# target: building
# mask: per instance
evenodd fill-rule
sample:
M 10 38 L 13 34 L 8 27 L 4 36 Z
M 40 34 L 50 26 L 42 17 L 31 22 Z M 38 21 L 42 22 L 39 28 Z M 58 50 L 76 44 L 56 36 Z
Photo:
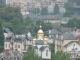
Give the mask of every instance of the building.
M 10 30 L 7 28 L 3 30 L 4 32 L 5 39 L 4 42 L 4 47 L 5 51 L 6 49 L 10 50 L 14 50 L 15 51 L 16 50 L 21 53 L 27 52 L 26 51 L 28 48 L 28 46 L 32 45 L 33 41 L 32 42 L 33 38 L 33 36 L 32 38 L 30 32 L 27 34 L 19 35 L 15 35 L 11 33 L 10 35 Z
M 0 55 L 0 60 L 22 60 L 22 58 L 24 55 L 23 54 L 16 51 L 10 50 L 4 50 Z
M 61 51 L 61 50 L 65 52 L 67 52 L 71 54 L 71 57 L 78 57 L 80 54 L 79 52 L 80 50 L 79 46 L 80 48 L 80 41 L 75 37 L 73 33 L 69 32 L 68 32 L 66 33 L 65 33 L 61 35 L 57 36 L 59 35 L 56 36 L 55 45 L 55 54 L 57 51 Z
M 48 42 L 48 38 L 45 36 L 44 37 L 44 32 L 42 30 L 42 26 L 40 26 L 40 28 L 37 34 L 37 38 L 36 36 L 33 40 L 33 45 L 32 45 L 35 49 L 39 56 L 40 56 L 44 59 L 51 59 L 51 52 L 49 48 Z
M 42 20 L 46 23 L 60 23 L 60 19 L 60 18 L 62 18 L 57 15 L 52 16 L 54 15 L 47 15 L 45 16 L 41 16 L 41 20 Z
M 48 31 L 49 37 L 53 37 L 52 38 L 56 37 L 56 34 L 60 34 L 59 35 L 62 33 L 55 29 L 53 29 Z

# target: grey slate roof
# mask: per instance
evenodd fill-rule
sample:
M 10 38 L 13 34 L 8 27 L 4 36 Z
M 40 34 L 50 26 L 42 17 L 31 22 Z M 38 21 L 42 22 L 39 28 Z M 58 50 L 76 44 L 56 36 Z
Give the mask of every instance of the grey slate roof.
M 27 36 L 28 40 L 33 40 L 33 37 L 28 37 Z
M 11 39 L 15 41 L 13 42 L 20 42 L 20 43 L 27 39 L 28 40 L 33 40 L 33 37 L 30 37 L 26 36 L 28 37 L 18 36 L 18 37 L 14 35 L 12 36 L 5 37 L 7 38 L 3 41 L 10 42 Z
M 9 34 L 14 34 L 7 28 L 3 27 L 3 31 L 7 31 L 5 32 Z
M 71 33 L 65 33 L 61 35 L 59 35 L 57 39 L 59 40 L 63 39 L 64 40 L 76 40 L 76 37 Z
M 4 57 L 4 60 L 16 60 L 17 57 L 19 60 L 21 60 L 21 57 L 23 57 L 23 54 L 21 53 L 15 52 L 17 51 L 10 50 L 10 51 L 9 55 L 7 55 L 4 53 L 0 54 L 0 60 L 2 60 L 2 57 Z
M 43 45 L 44 43 L 44 41 L 42 40 L 36 40 L 35 44 L 38 45 Z
M 50 33 L 49 32 L 47 33 L 53 35 L 57 34 L 61 34 L 62 33 L 56 30 L 57 29 L 52 29 Z

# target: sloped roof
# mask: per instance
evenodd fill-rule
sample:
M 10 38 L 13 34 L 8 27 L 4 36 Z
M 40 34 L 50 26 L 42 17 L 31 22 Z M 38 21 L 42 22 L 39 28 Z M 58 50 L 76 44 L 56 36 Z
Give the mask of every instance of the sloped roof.
M 48 34 L 54 35 L 56 34 L 60 34 L 62 33 L 56 30 L 57 29 L 52 29 L 50 33 L 49 31 Z
M 44 41 L 42 40 L 36 40 L 35 44 L 38 45 L 43 45 L 44 43 Z
M 10 30 L 10 29 L 3 27 L 3 32 L 4 30 L 9 34 L 13 34 Z
M 63 39 L 64 40 L 76 40 L 76 37 L 71 33 L 65 33 L 59 36 L 58 37 L 57 39 L 59 40 Z

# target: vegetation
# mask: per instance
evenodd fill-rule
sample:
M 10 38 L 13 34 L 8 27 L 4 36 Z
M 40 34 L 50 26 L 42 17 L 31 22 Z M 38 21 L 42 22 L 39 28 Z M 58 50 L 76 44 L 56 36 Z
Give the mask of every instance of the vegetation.
M 76 58 L 76 60 L 80 60 L 80 58 Z
M 62 51 L 59 51 L 54 54 L 52 54 L 53 56 L 51 60 L 70 60 L 70 54 L 67 53 Z
M 0 52 L 3 51 L 4 43 L 4 37 L 2 27 L 1 20 L 0 23 Z
M 32 11 L 32 13 L 36 14 L 40 13 L 40 9 L 38 8 L 34 8 Z
M 59 14 L 59 7 L 56 3 L 54 9 L 54 14 Z
M 31 49 L 29 49 L 24 56 L 22 60 L 41 60 L 43 59 L 39 56 L 38 55 L 33 48 Z
M 74 18 L 70 20 L 69 20 L 67 24 L 60 24 L 64 27 L 67 27 L 72 28 L 77 27 L 75 28 L 80 28 L 80 20 L 75 18 Z
M 48 10 L 47 7 L 42 7 L 41 11 L 41 15 L 47 15 L 48 14 Z
M 43 31 L 46 31 L 52 28 L 52 27 L 50 23 L 45 23 L 41 21 L 37 21 L 35 22 L 35 20 L 28 17 L 24 20 L 22 14 L 21 15 L 20 8 L 19 7 L 2 7 L 0 8 L 0 19 L 2 21 L 2 26 L 8 28 L 14 33 L 16 34 L 23 34 L 23 33 L 26 33 L 27 30 L 29 30 L 31 32 L 32 36 L 35 36 L 39 28 L 40 23 L 42 24 L 43 27 L 42 29 L 43 29 Z M 34 10 L 38 10 L 38 8 L 35 9 Z M 37 13 L 39 13 L 39 11 Z M 35 23 L 36 23 L 36 24 Z M 44 28 L 45 27 L 45 28 Z
M 64 6 L 66 10 L 66 11 L 63 16 L 64 17 L 69 17 L 74 14 L 74 8 L 72 7 L 73 5 L 71 3 L 67 2 L 67 4 L 66 2 Z

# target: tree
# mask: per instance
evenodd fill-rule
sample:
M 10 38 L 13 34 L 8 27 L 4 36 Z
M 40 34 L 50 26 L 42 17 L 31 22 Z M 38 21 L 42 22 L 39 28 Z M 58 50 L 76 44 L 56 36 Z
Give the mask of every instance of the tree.
M 48 10 L 47 7 L 42 7 L 41 11 L 41 15 L 47 15 L 48 14 Z
M 40 9 L 38 8 L 34 8 L 32 12 L 35 14 L 36 14 L 40 13 Z
M 4 46 L 4 37 L 2 28 L 2 24 L 0 20 L 0 51 L 2 51 Z
M 74 28 L 74 27 L 79 28 L 80 28 L 80 20 L 75 18 L 72 18 L 74 19 L 69 20 L 67 24 L 62 24 L 63 27 Z
M 51 54 L 53 55 L 52 60 L 70 60 L 70 54 L 66 52 L 60 51 L 56 52 L 55 54 Z
M 51 50 L 51 54 L 52 53 L 56 52 L 54 51 L 55 49 L 55 44 L 53 43 L 49 43 L 49 49 Z
M 41 55 L 42 58 L 42 52 L 44 51 L 44 47 L 42 47 L 44 46 L 40 47 Z
M 43 59 L 39 56 L 38 55 L 35 51 L 34 49 L 29 49 L 25 54 L 23 58 L 21 59 L 24 60 L 41 60 Z
M 55 3 L 54 10 L 54 14 L 59 14 L 59 6 L 56 4 Z

